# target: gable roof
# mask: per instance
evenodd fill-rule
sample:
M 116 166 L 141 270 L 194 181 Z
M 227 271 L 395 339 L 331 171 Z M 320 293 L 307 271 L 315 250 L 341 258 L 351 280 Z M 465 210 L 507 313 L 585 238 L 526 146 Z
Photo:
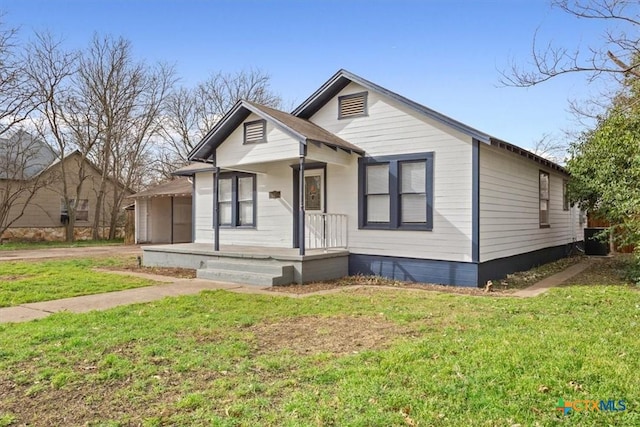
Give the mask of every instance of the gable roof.
M 351 82 L 357 83 L 367 89 L 390 98 L 415 111 L 446 125 L 482 142 L 489 143 L 490 136 L 465 124 L 460 122 L 387 89 L 367 80 L 348 71 L 342 68 L 291 113 L 296 116 L 307 119 L 311 117 L 331 99 L 335 96 Z
M 179 178 L 168 181 L 158 184 L 147 189 L 127 197 L 135 199 L 140 198 L 178 196 L 191 196 L 193 190 L 192 183 L 186 178 Z
M 407 107 L 434 120 L 452 128 L 472 138 L 482 142 L 514 153 L 545 166 L 563 173 L 568 174 L 565 168 L 556 163 L 511 143 L 498 139 L 438 112 L 367 80 L 342 68 L 291 113 L 298 117 L 307 119 L 311 117 L 350 83 L 353 82 L 369 90 L 390 98 Z
M 257 115 L 286 133 L 305 144 L 309 142 L 323 144 L 333 148 L 363 154 L 363 150 L 355 145 L 348 142 L 315 124 L 303 118 L 296 117 L 290 114 L 245 100 L 240 100 L 234 106 L 214 127 L 192 151 L 188 156 L 189 160 L 207 161 L 215 149 L 252 113 Z
M 0 179 L 12 179 L 27 180 L 36 176 L 46 169 L 55 162 L 58 157 L 57 153 L 44 141 L 33 136 L 26 131 L 20 130 L 8 138 L 0 138 Z

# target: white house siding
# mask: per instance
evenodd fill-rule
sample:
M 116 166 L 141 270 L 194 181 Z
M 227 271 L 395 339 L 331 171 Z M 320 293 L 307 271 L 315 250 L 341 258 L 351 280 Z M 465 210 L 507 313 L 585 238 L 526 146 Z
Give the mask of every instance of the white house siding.
M 498 148 L 481 145 L 480 154 L 480 261 L 482 262 L 570 243 L 580 234 L 579 210 L 563 211 L 562 181 L 568 178 L 565 175 L 523 158 L 516 154 L 507 152 Z M 550 228 L 539 228 L 539 170 L 548 172 L 550 176 Z
M 218 166 L 222 168 L 281 160 L 287 158 L 297 158 L 299 154 L 299 143 L 287 134 L 276 128 L 271 124 L 268 121 L 266 127 L 267 143 L 244 144 L 244 125 L 240 124 L 216 151 Z M 260 117 L 251 113 L 244 123 L 261 119 Z
M 328 213 L 346 213 L 349 217 L 349 250 L 353 253 L 454 261 L 471 261 L 472 199 L 472 150 L 471 139 L 399 104 L 369 91 L 368 96 L 368 116 L 338 120 L 338 96 L 366 91 L 357 84 L 351 83 L 314 115 L 309 120 L 365 150 L 367 156 L 378 156 L 430 152 L 434 152 L 434 218 L 432 231 L 358 230 L 358 217 L 357 161 L 354 155 L 348 167 L 329 165 L 327 173 Z
M 220 228 L 220 245 L 242 245 L 291 248 L 293 243 L 292 231 L 293 225 L 293 173 L 289 161 L 265 164 L 265 173 L 257 174 L 256 188 L 257 192 L 257 200 L 256 207 L 257 223 L 255 228 Z M 196 178 L 196 191 L 197 197 L 195 219 L 195 243 L 213 243 L 212 195 L 213 179 L 212 173 L 197 173 Z M 270 199 L 268 194 L 272 191 L 280 191 L 281 198 Z

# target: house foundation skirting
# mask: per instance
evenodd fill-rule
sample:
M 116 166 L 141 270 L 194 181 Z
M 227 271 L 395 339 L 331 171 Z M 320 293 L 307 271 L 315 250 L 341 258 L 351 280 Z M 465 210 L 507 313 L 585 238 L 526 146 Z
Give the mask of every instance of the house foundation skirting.
M 473 287 L 484 286 L 488 280 L 497 280 L 505 278 L 508 274 L 529 269 L 568 256 L 572 245 L 568 244 L 552 247 L 512 256 L 479 263 L 407 258 L 372 255 L 356 254 L 350 253 L 349 258 L 349 274 L 376 275 L 396 280 Z
M 21 242 L 54 241 L 64 241 L 66 234 L 65 227 L 61 226 L 59 227 L 17 227 L 8 229 L 0 236 L 0 240 L 4 241 Z M 80 227 L 76 226 L 74 229 L 75 240 L 92 240 L 92 227 Z M 107 239 L 109 234 L 109 227 L 100 227 L 100 238 Z M 124 235 L 124 227 L 118 227 L 116 233 L 116 238 L 122 238 Z

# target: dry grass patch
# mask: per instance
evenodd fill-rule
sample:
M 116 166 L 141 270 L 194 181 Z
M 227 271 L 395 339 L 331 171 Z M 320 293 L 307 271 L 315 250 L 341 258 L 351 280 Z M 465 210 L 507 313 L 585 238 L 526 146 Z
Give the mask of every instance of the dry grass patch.
M 288 319 L 280 322 L 253 325 L 249 329 L 255 334 L 258 354 L 263 354 L 275 352 L 281 350 L 289 350 L 299 355 L 307 355 L 321 353 L 331 353 L 337 355 L 353 354 L 364 350 L 385 348 L 396 337 L 408 333 L 408 329 L 387 320 L 382 316 L 340 316 L 334 317 L 312 316 L 305 316 Z

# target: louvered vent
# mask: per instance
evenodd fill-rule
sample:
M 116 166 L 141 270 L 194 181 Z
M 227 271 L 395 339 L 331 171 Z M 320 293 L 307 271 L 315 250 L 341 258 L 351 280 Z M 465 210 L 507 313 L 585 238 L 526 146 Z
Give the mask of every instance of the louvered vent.
M 249 122 L 244 124 L 244 129 L 245 143 L 255 143 L 266 142 L 265 131 L 266 127 L 266 123 L 263 119 L 258 121 Z
M 339 119 L 353 117 L 363 116 L 367 115 L 367 92 L 357 93 L 358 94 L 347 95 L 339 97 Z

